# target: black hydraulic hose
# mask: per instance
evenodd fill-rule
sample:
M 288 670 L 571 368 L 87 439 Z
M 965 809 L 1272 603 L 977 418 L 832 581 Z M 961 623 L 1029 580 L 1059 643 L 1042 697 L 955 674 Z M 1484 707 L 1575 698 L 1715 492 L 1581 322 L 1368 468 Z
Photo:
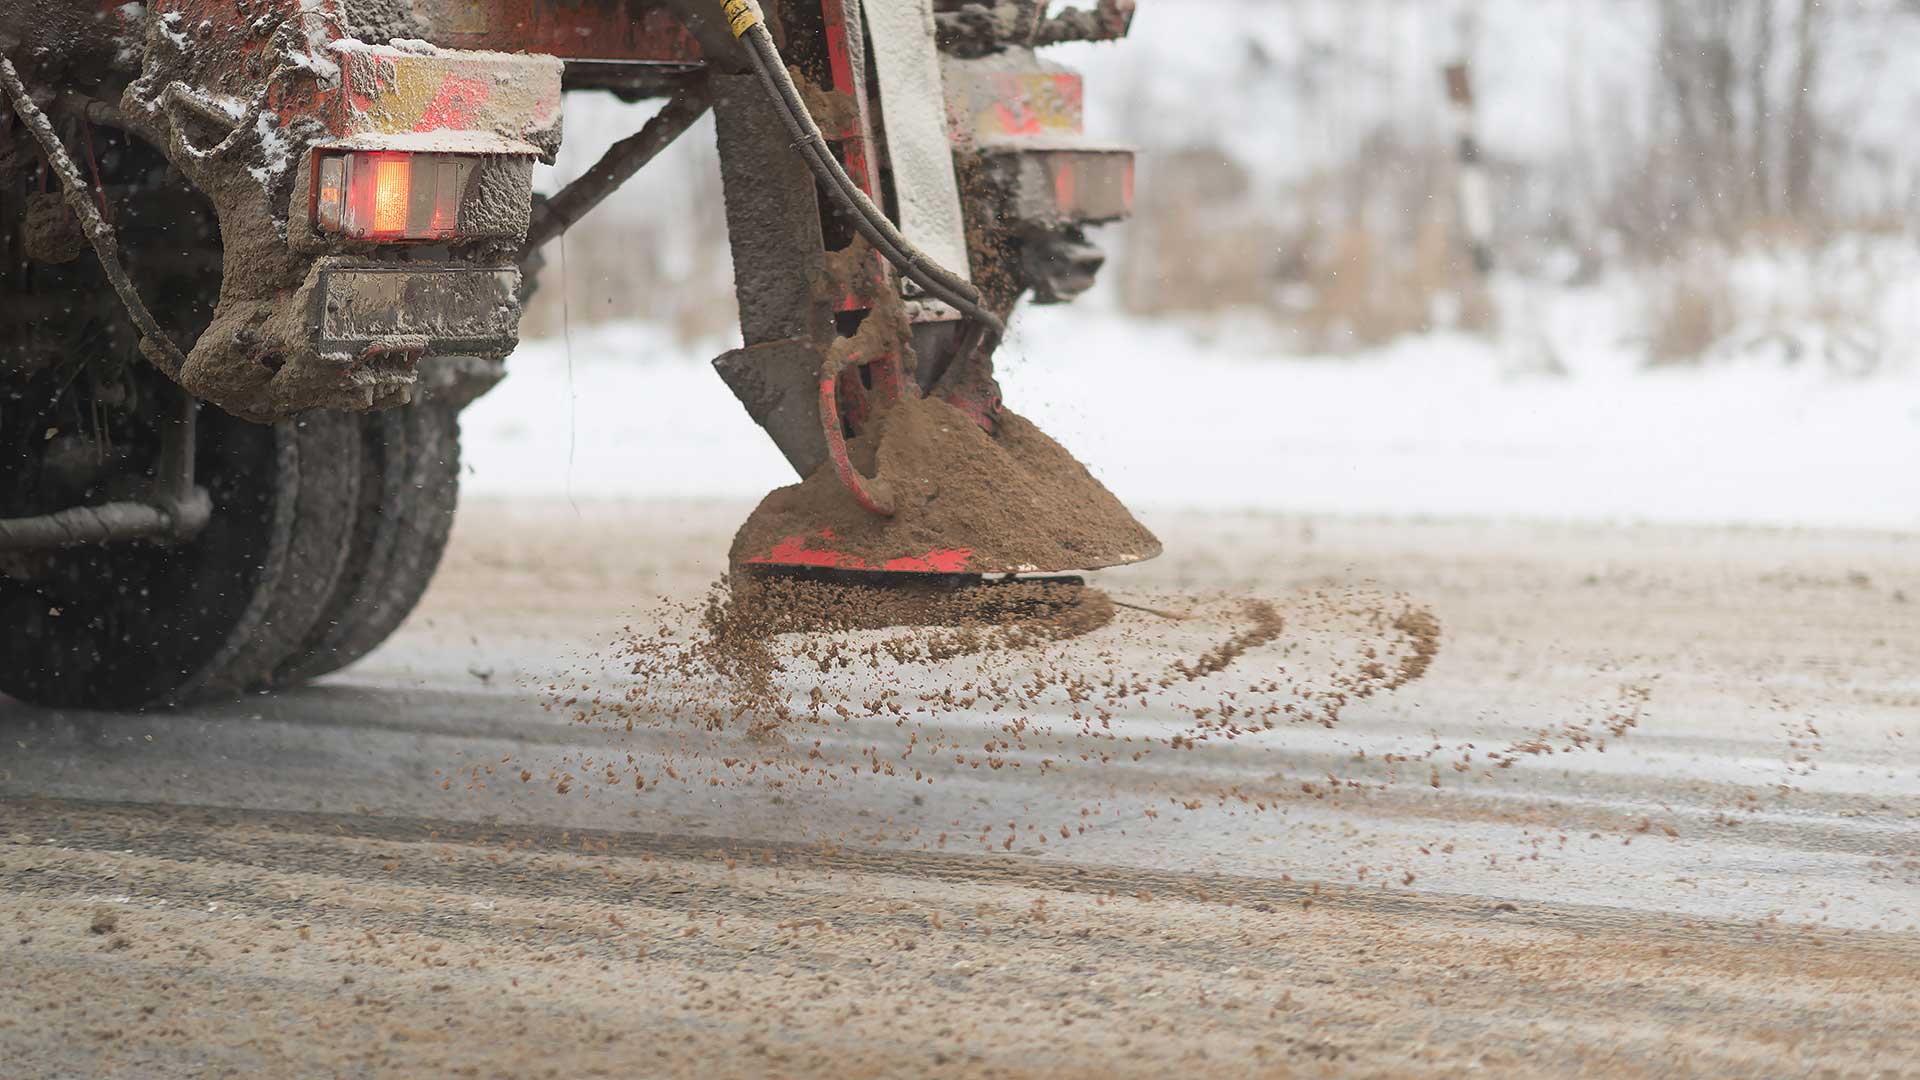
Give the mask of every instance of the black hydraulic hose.
M 827 189 L 830 198 L 848 215 L 859 232 L 886 258 L 923 287 L 976 318 L 978 292 L 970 283 L 945 269 L 908 242 L 851 178 L 833 155 L 806 107 L 765 27 L 756 23 L 746 35 L 754 63 L 806 163 Z
M 1004 321 L 983 305 L 980 292 L 974 285 L 940 264 L 908 241 L 849 175 L 827 146 L 826 140 L 807 109 L 752 0 L 729 0 L 726 8 L 735 34 L 747 43 L 747 52 L 803 159 L 827 191 L 829 198 L 848 216 L 857 231 L 890 263 L 936 298 L 949 304 L 978 326 L 962 340 L 994 345 L 1004 333 Z

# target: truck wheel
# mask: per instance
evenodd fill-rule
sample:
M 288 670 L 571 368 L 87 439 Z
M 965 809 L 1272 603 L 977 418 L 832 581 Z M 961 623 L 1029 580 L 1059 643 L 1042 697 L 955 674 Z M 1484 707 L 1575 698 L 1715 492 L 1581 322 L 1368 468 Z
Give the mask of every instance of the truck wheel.
M 281 464 L 275 505 L 287 508 L 288 530 L 270 578 L 257 589 L 253 602 L 259 617 L 237 625 L 224 653 L 210 665 L 201 684 L 183 688 L 183 696 L 226 696 L 271 686 L 275 667 L 310 636 L 345 570 L 362 476 L 361 416 L 349 413 L 316 410 L 276 425 L 276 452 L 292 459 Z
M 459 455 L 457 406 L 430 397 L 413 405 L 363 417 L 360 495 L 343 571 L 304 642 L 279 664 L 270 681 L 277 687 L 289 686 L 339 669 L 368 654 L 394 632 L 422 597 L 446 547 L 458 498 Z
M 357 417 L 319 412 L 268 427 L 240 421 L 210 406 L 199 407 L 196 478 L 214 500 L 214 514 L 200 534 L 184 545 L 135 542 L 79 547 L 23 556 L 0 580 L 0 624 L 10 629 L 0 641 L 0 693 L 49 707 L 136 708 L 264 686 L 275 662 L 308 633 L 320 609 L 312 597 L 330 592 L 340 572 L 358 483 Z
M 210 523 L 191 543 L 169 546 L 139 542 L 68 549 L 39 555 L 27 574 L 0 576 L 0 684 L 0 693 L 46 707 L 121 709 L 160 705 L 290 685 L 333 671 L 369 653 L 395 630 L 420 599 L 446 546 L 457 496 L 457 412 L 449 406 L 425 403 L 370 416 L 319 411 L 269 427 L 238 421 L 210 406 L 200 407 L 198 478 L 216 502 Z

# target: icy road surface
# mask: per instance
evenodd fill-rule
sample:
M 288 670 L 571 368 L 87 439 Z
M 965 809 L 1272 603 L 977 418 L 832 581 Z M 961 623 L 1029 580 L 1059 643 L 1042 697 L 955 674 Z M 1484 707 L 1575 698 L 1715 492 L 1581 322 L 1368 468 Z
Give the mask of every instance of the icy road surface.
M 1869 533 L 1513 524 L 1224 514 L 1148 515 L 1169 555 L 1097 580 L 1118 599 L 1219 590 L 1282 598 L 1307 590 L 1366 586 L 1428 607 L 1444 626 L 1440 655 L 1422 681 L 1349 707 L 1336 727 L 1304 726 L 1096 767 L 932 768 L 932 784 L 877 777 L 813 787 L 659 782 L 646 790 L 549 780 L 559 763 L 667 753 L 691 774 L 685 733 L 574 725 L 543 689 L 563 669 L 620 673 L 601 651 L 656 595 L 696 596 L 712 578 L 745 504 L 475 501 L 465 508 L 447 564 L 420 611 L 384 650 L 323 684 L 291 695 L 146 715 L 52 714 L 0 703 L 0 1059 L 8 1076 L 417 1075 L 996 1076 L 1653 1073 L 1897 1075 L 1920 1062 L 1920 537 Z M 822 730 L 817 737 L 897 751 L 901 733 L 885 723 Z M 1597 749 L 1561 737 L 1629 712 L 1636 724 Z M 1499 768 L 1491 751 L 1549 745 Z M 1258 792 L 1264 811 L 1218 793 Z

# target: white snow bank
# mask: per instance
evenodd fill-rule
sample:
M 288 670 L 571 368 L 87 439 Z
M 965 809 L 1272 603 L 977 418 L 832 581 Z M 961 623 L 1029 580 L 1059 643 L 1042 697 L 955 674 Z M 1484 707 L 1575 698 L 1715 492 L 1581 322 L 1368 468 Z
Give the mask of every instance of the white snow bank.
M 1567 375 L 1516 375 L 1526 358 L 1478 338 L 1446 334 L 1410 339 L 1373 353 L 1334 360 L 1270 355 L 1257 333 L 1228 331 L 1207 342 L 1180 328 L 1086 307 L 1024 310 L 999 357 L 1007 400 L 1078 453 L 1121 498 L 1140 507 L 1195 507 L 1406 515 L 1454 515 L 1893 528 L 1920 528 L 1920 378 L 1904 367 L 1853 379 L 1816 364 L 1725 363 L 1683 370 L 1643 370 L 1638 348 L 1606 339 L 1612 308 L 1595 297 L 1563 297 L 1542 315 L 1538 340 L 1551 343 Z M 727 343 L 684 348 L 650 325 L 614 325 L 575 335 L 570 356 L 562 341 L 531 342 L 509 361 L 510 378 L 465 414 L 467 491 L 480 494 L 606 497 L 721 495 L 747 498 L 793 479 L 783 460 L 706 365 Z

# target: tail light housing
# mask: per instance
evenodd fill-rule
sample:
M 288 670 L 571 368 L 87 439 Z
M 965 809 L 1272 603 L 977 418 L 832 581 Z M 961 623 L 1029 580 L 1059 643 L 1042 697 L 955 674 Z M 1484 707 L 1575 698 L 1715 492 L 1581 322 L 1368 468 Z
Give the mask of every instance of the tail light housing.
M 313 164 L 313 222 L 319 233 L 372 242 L 446 241 L 503 235 L 516 222 L 496 220 L 500 217 L 497 207 L 492 212 L 476 212 L 482 172 L 503 168 L 530 175 L 531 162 L 511 157 L 405 151 L 321 151 Z M 518 227 L 524 232 L 526 217 L 524 208 L 509 219 L 517 218 Z

